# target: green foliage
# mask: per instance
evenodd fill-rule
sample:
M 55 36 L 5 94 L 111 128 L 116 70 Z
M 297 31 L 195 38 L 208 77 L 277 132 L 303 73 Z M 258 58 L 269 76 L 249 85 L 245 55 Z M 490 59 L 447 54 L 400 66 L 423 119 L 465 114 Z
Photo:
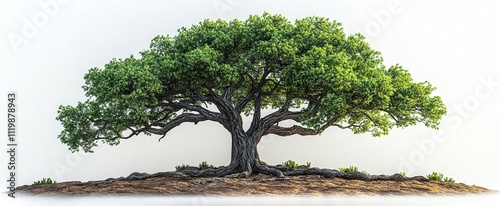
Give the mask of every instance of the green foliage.
M 175 166 L 175 168 L 176 172 L 180 172 L 183 171 L 188 167 L 190 166 L 188 165 L 183 164 L 181 165 Z
M 427 177 L 429 180 L 442 181 L 443 178 L 443 174 L 437 172 L 433 172 L 433 173 L 427 175 Z
M 200 163 L 198 167 L 201 171 L 203 169 L 214 168 L 214 167 L 213 165 L 209 165 L 206 161 L 204 161 Z
M 200 163 L 199 162 L 198 169 L 202 170 L 203 169 L 215 168 L 214 166 L 209 164 L 205 161 L 204 161 Z M 187 168 L 191 166 L 189 165 L 182 164 L 182 165 L 175 166 L 175 170 L 178 172 L 184 171 Z
M 453 183 L 456 181 L 453 178 L 445 177 L 444 176 L 442 173 L 435 172 L 431 172 L 433 173 L 427 175 L 427 177 L 429 180 L 449 182 Z
M 347 173 L 358 172 L 358 167 L 352 166 L 348 167 L 341 167 L 340 166 L 339 171 L 343 173 Z
M 51 184 L 55 184 L 57 182 L 55 181 L 54 181 L 50 178 L 43 178 L 42 180 L 36 181 L 32 184 L 35 185 Z
M 311 167 L 311 162 L 306 162 L 306 167 L 309 168 Z
M 400 172 L 399 174 L 403 176 L 404 177 L 408 176 L 407 175 L 406 172 Z
M 355 134 L 368 132 L 375 136 L 385 135 L 394 127 L 405 127 L 421 123 L 428 127 L 437 128 L 441 118 L 447 111 L 439 96 L 431 96 L 435 88 L 428 82 L 414 82 L 409 72 L 400 65 L 386 66 L 380 53 L 372 49 L 361 34 L 346 35 L 339 22 L 320 17 L 308 17 L 291 22 L 282 16 L 266 13 L 262 15 L 253 15 L 245 20 L 205 20 L 196 25 L 181 28 L 175 36 L 157 36 L 151 41 L 150 48 L 140 52 L 140 57 L 131 56 L 124 59 L 113 59 L 101 68 L 91 68 L 85 76 L 83 88 L 87 99 L 74 105 L 59 106 L 57 118 L 64 128 L 58 138 L 73 151 L 83 150 L 88 153 L 100 142 L 112 145 L 118 145 L 121 139 L 127 139 L 140 134 L 164 135 L 173 128 L 185 122 L 214 121 L 228 125 L 236 117 L 225 114 L 252 115 L 254 111 L 269 108 L 277 110 L 268 117 L 278 116 L 280 112 L 289 112 L 295 116 L 283 116 L 282 120 L 295 119 L 312 134 L 318 134 L 331 126 L 352 130 Z M 203 105 L 215 105 L 225 111 L 213 112 L 206 109 Z M 220 100 L 223 96 L 230 102 L 228 107 Z M 268 122 L 269 126 L 279 122 Z
M 371 175 L 369 172 L 365 171 L 360 171 L 359 172 L 358 167 L 352 166 L 348 166 L 350 167 L 340 167 L 339 170 L 340 172 L 345 173 L 360 172 L 368 176 L 372 176 Z
M 455 180 L 452 178 L 446 177 L 442 180 L 445 182 L 455 183 Z
M 294 161 L 293 160 L 289 160 L 287 161 L 282 163 L 283 166 L 289 168 L 293 169 L 297 169 L 299 165 Z

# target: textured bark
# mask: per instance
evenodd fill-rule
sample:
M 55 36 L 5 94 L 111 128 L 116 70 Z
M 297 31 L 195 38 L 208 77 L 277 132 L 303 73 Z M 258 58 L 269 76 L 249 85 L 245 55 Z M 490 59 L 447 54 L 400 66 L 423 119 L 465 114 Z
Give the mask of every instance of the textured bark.
M 281 136 L 289 136 L 297 134 L 300 135 L 304 136 L 307 135 L 315 135 L 319 134 L 319 132 L 315 130 L 306 128 L 304 128 L 300 126 L 295 125 L 291 127 L 282 127 L 275 125 L 274 125 L 266 131 L 266 134 L 273 134 Z
M 248 176 L 254 172 L 255 165 L 257 164 L 257 149 L 253 142 L 251 138 L 246 135 L 242 129 L 238 130 L 232 132 L 232 148 L 233 148 L 231 157 L 231 164 L 236 164 L 237 171 L 235 172 L 240 172 L 243 177 Z
M 230 166 L 233 165 L 232 169 L 233 169 L 232 173 L 239 173 L 238 177 L 246 177 L 252 174 L 258 173 L 267 174 L 271 174 L 275 175 L 279 177 L 284 177 L 283 173 L 277 169 L 271 168 L 261 163 L 258 155 L 257 144 L 255 141 L 258 138 L 249 136 L 242 130 L 237 130 L 232 132 L 232 150 Z

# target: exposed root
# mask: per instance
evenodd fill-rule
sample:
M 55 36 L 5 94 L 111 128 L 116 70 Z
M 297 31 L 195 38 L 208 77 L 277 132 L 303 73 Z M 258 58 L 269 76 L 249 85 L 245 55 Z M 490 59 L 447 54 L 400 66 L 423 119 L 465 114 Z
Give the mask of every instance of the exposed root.
M 230 177 L 245 178 L 250 176 L 255 173 L 259 173 L 269 175 L 273 175 L 279 178 L 285 177 L 285 174 L 280 169 L 271 167 L 272 166 L 262 165 L 257 163 L 253 169 L 249 164 L 245 166 L 246 170 L 243 171 L 239 169 L 237 164 L 231 164 L 226 167 L 211 168 L 200 170 L 194 167 L 185 170 L 180 173 L 188 176 L 197 177 Z
M 252 174 L 248 171 L 245 171 L 240 173 L 236 176 L 239 178 L 245 178 L 250 176 Z
M 339 178 L 351 180 L 376 181 L 382 180 L 389 181 L 405 181 L 409 180 L 428 181 L 428 179 L 422 176 L 409 177 L 405 177 L 400 174 L 388 175 L 371 175 L 359 172 L 345 173 L 339 172 L 338 170 L 314 168 L 305 168 L 294 169 L 256 164 L 252 172 L 251 170 L 241 171 L 236 164 L 225 167 L 221 167 L 213 169 L 206 169 L 202 170 L 192 169 L 185 170 L 180 174 L 192 177 L 222 177 L 245 178 L 250 176 L 255 173 L 259 173 L 267 175 L 272 175 L 279 179 L 283 179 L 287 176 L 314 175 L 318 175 L 327 178 Z M 159 173 L 152 175 L 134 174 L 132 179 L 143 179 L 163 173 Z
M 276 176 L 280 178 L 283 178 L 285 176 L 283 172 L 281 170 L 264 165 L 258 164 L 256 166 L 256 170 L 258 173 L 267 174 L 271 174 Z
M 183 173 L 191 176 L 200 177 L 223 177 L 232 174 L 236 173 L 236 164 L 230 164 L 229 166 L 225 167 L 224 166 L 213 169 L 211 168 L 195 171 L 183 171 Z
M 359 172 L 345 173 L 340 172 L 336 170 L 327 169 L 311 168 L 306 169 L 294 169 L 283 173 L 287 176 L 310 175 L 318 175 L 322 176 L 326 178 L 339 178 L 351 180 L 375 181 L 383 180 L 388 181 L 402 181 L 411 180 L 424 181 L 428 181 L 428 179 L 422 176 L 409 177 L 405 177 L 400 174 L 386 175 L 370 175 L 363 173 Z
M 246 177 L 250 176 L 253 172 L 251 165 L 248 161 L 245 166 L 245 171 L 240 174 L 240 177 Z
M 343 173 L 336 170 L 328 169 L 311 168 L 303 169 L 293 169 L 281 167 L 274 167 L 257 164 L 253 172 L 270 175 L 276 176 L 265 181 L 281 181 L 286 180 L 286 176 L 317 175 L 327 178 L 339 178 L 351 180 L 376 181 L 395 181 L 399 182 L 413 180 L 424 182 L 430 181 L 428 179 L 422 176 L 409 177 L 405 177 L 400 174 L 388 175 L 369 175 L 359 172 Z M 118 180 L 141 180 L 154 177 L 177 177 L 183 179 L 190 179 L 193 177 L 215 177 L 238 178 L 245 178 L 251 176 L 253 173 L 246 171 L 237 170 L 238 167 L 234 164 L 226 167 L 213 168 L 200 170 L 195 167 L 189 168 L 181 172 L 162 172 L 151 174 L 134 172 L 127 177 L 116 178 L 109 178 L 104 181 L 107 182 L 112 182 Z
M 322 176 L 326 178 L 341 177 L 343 173 L 341 173 L 335 170 L 325 169 L 313 168 L 310 168 L 306 169 L 296 169 L 289 171 L 284 172 L 285 175 L 288 176 L 308 175 L 318 175 Z

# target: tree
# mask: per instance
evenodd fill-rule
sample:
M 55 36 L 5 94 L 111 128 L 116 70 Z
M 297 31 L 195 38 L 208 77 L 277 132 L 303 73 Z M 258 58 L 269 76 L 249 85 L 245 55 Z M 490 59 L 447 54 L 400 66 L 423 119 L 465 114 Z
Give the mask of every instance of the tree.
M 282 16 L 265 13 L 261 15 L 254 15 L 243 21 L 206 20 L 189 28 L 180 28 L 176 36 L 158 36 L 153 39 L 148 50 L 140 52 L 141 58 L 113 59 L 102 68 L 93 68 L 84 76 L 85 82 L 83 88 L 88 99 L 73 106 L 60 106 L 57 118 L 65 128 L 58 137 L 73 152 L 81 149 L 90 153 L 99 141 L 112 145 L 118 145 L 121 139 L 127 139 L 140 134 L 161 135 L 160 140 L 172 129 L 184 123 L 211 121 L 219 123 L 232 135 L 231 161 L 228 166 L 207 170 L 205 174 L 221 176 L 236 173 L 247 176 L 255 172 L 283 176 L 282 172 L 261 162 L 258 155 L 257 145 L 264 136 L 318 135 L 330 127 L 349 129 L 356 133 L 370 132 L 374 136 L 386 135 L 392 127 L 405 127 L 421 123 L 436 130 L 441 118 L 447 111 L 439 96 L 430 96 L 434 89 L 429 82 L 414 82 L 409 72 L 398 65 L 385 67 L 380 52 L 371 49 L 361 34 L 346 35 L 338 22 L 319 17 L 311 17 L 298 20 L 292 23 Z M 248 129 L 243 127 L 242 115 L 250 116 L 252 120 Z M 296 125 L 289 127 L 278 126 L 281 121 L 294 121 Z M 267 115 L 261 115 L 265 108 L 273 111 Z M 209 109 L 209 104 L 217 109 Z

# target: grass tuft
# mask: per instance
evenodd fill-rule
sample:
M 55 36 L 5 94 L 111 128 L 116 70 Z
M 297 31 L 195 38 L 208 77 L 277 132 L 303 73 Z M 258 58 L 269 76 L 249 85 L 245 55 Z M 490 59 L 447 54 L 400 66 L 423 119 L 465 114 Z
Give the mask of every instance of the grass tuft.
M 43 178 L 42 180 L 36 181 L 32 184 L 35 185 L 39 185 L 50 184 L 54 184 L 57 182 L 55 181 L 50 178 Z
M 426 177 L 430 180 L 438 181 L 443 182 L 448 182 L 453 183 L 456 181 L 453 178 L 445 177 L 444 176 L 442 173 L 434 172 L 432 173 L 427 175 Z
M 289 160 L 287 161 L 282 163 L 283 166 L 289 168 L 293 169 L 297 169 L 298 168 L 298 164 L 294 161 L 293 160 Z
M 204 161 L 200 163 L 198 167 L 201 171 L 203 169 L 216 168 L 212 165 L 209 165 L 206 161 Z
M 348 167 L 341 167 L 340 166 L 339 171 L 343 173 L 347 173 L 358 172 L 358 167 L 352 166 Z
M 189 165 L 182 164 L 182 165 L 175 166 L 175 171 L 178 172 L 184 171 L 188 166 L 189 168 Z

